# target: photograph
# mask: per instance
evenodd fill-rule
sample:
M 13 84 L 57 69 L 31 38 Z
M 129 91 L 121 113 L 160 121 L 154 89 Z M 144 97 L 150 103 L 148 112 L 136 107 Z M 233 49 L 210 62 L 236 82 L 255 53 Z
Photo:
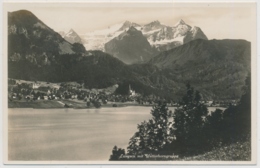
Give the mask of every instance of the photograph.
M 62 3 L 48 2 L 7 2 L 3 3 L 3 82 L 3 122 L 4 164 L 11 164 L 256 164 L 256 118 L 256 49 L 256 2 L 237 2 L 221 3 L 191 2 L 187 3 L 175 2 L 70 2 Z

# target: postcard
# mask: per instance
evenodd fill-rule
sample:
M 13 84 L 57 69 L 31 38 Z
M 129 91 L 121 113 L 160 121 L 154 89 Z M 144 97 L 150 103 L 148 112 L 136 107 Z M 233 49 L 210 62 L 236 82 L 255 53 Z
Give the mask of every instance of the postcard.
M 138 2 L 71 2 L 62 3 L 50 2 L 11 2 L 3 4 L 4 32 L 3 47 L 4 51 L 4 100 L 3 104 L 4 150 L 4 164 L 256 164 L 256 16 L 256 3 L 250 2 L 209 3 L 203 2 Z

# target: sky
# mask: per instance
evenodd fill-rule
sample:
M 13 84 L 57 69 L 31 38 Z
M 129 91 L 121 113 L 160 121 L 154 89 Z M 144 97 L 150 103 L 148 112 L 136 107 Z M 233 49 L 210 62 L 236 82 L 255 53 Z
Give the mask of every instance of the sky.
M 72 28 L 79 34 L 84 34 L 92 31 L 106 28 L 115 24 L 123 22 L 127 20 L 133 22 L 140 24 L 146 24 L 151 22 L 157 20 L 166 25 L 173 26 L 181 19 L 185 21 L 188 25 L 200 27 L 209 39 L 245 39 L 250 41 L 255 38 L 256 10 L 255 4 L 251 3 L 180 3 L 129 3 L 80 3 L 55 3 L 30 3 L 24 4 L 18 3 L 6 4 L 3 9 L 10 12 L 23 9 L 29 10 L 33 13 L 42 21 L 57 32 L 62 31 L 68 31 Z

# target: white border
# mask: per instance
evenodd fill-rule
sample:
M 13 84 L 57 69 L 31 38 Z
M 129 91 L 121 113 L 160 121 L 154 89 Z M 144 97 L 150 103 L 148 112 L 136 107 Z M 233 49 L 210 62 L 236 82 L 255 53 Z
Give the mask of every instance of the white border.
M 256 45 L 252 48 L 252 56 L 253 54 L 257 55 L 257 59 L 256 57 L 252 57 L 252 74 L 252 78 L 255 77 L 254 81 L 259 80 L 260 75 L 255 73 L 253 73 L 256 69 L 257 67 L 253 65 L 259 63 L 260 53 L 258 44 L 257 53 L 253 53 L 253 51 L 256 51 Z M 176 163 L 179 164 L 184 164 L 193 165 L 199 162 L 194 162 L 183 163 L 183 161 L 181 161 L 182 163 L 173 162 L 171 163 L 160 162 L 156 163 L 157 162 L 151 162 L 153 166 L 156 164 L 164 165 L 169 164 L 174 164 L 176 168 Z M 257 37 L 259 43 L 259 30 L 260 32 L 259 23 L 259 9 L 260 9 L 259 5 L 259 1 L 258 0 L 257 7 L 257 20 L 258 18 L 257 26 L 258 24 L 257 31 Z M 92 164 L 94 163 L 98 164 L 93 167 L 98 167 L 99 164 L 108 164 L 112 166 L 111 164 L 114 164 L 114 162 L 88 162 L 88 164 Z M 35 0 L 34 2 L 46 2 L 50 3 L 55 2 L 73 2 L 71 1 L 73 0 L 52 1 L 48 0 L 44 1 Z M 7 82 L 6 80 L 2 80 L 3 82 L 2 81 L 3 87 L 1 84 L 1 96 L 2 96 L 5 90 L 3 89 L 7 87 Z M 3 107 L 7 105 L 5 97 L 1 97 L 0 106 Z M 64 168 L 66 164 L 80 164 L 84 162 L 79 162 L 75 161 L 77 162 L 62 162 L 63 164 L 62 168 L 63 166 Z M 116 1 L 112 0 L 108 1 L 102 1 L 98 0 L 98 1 L 93 1 L 95 2 L 130 2 L 126 0 Z M 255 2 L 253 1 L 231 0 L 230 0 L 228 1 L 231 2 Z M 256 91 L 256 82 L 252 82 L 252 90 Z M 1 60 L 0 65 L 6 69 L 5 61 Z M 13 1 L 6 0 L 3 2 L 24 2 L 23 0 L 19 0 Z M 0 73 L 2 76 L 3 74 L 2 79 L 3 79 L 7 79 L 3 77 L 8 73 L 2 69 L 3 73 Z M 182 1 L 176 1 L 179 2 L 199 2 L 195 0 L 184 1 L 186 0 Z M 228 2 L 226 1 L 198 1 L 201 2 Z M 258 105 L 260 102 L 259 97 L 260 99 L 259 91 L 257 90 L 258 96 L 257 94 L 258 101 L 257 99 Z M 235 162 L 235 165 L 249 163 L 247 162 Z M 211 162 L 209 163 L 210 162 L 205 163 L 200 162 L 200 163 L 195 165 L 212 164 Z M 259 116 L 256 116 L 256 112 L 255 115 L 251 117 L 254 119 L 258 119 L 259 122 Z M 81 1 L 72 1 L 74 2 L 94 2 L 92 1 L 87 1 L 89 0 Z M 3 40 L 3 27 L 1 27 L 1 36 Z M 253 107 L 256 107 L 256 100 L 255 98 L 255 101 L 252 101 L 253 105 Z M 3 138 L 4 133 L 2 132 L 1 132 L 0 139 L 1 141 Z M 221 164 L 223 164 L 227 165 L 231 163 L 229 163 L 221 161 Z M 12 165 L 7 166 L 2 164 L 1 167 L 13 167 Z M 29 167 L 28 165 L 20 166 L 16 165 L 15 167 Z M 159 2 L 155 0 L 154 0 L 149 0 L 148 2 Z M 3 51 L 3 45 L 0 45 L 0 47 L 1 51 Z M 54 164 L 53 160 L 52 162 L 45 162 L 48 164 Z M 115 165 L 119 163 L 120 165 L 124 162 L 115 162 Z M 4 57 L 3 52 L 2 52 L 1 52 L 2 60 Z M 174 1 L 158 1 L 160 2 L 172 2 Z M 39 164 L 39 162 L 31 162 L 34 164 Z M 146 2 L 148 1 L 133 1 L 136 2 Z M 256 129 L 256 125 L 255 124 L 252 128 Z M 3 131 L 3 124 L 0 124 L 2 129 Z M 141 162 L 137 162 L 138 165 L 142 164 Z M 259 111 L 259 106 L 255 110 Z M 132 163 L 134 162 L 126 162 L 126 164 Z M 257 145 L 258 147 L 258 151 L 260 150 L 259 145 Z M 1 10 L 3 9 L 2 6 L 2 2 L 1 5 Z M 219 165 L 220 162 L 215 162 Z M 0 155 L 1 159 L 4 157 Z M 258 162 L 260 158 L 258 155 Z M 15 162 L 20 164 L 22 162 Z M 36 167 L 35 165 L 31 165 L 30 167 L 32 166 Z M 44 165 L 49 167 L 51 165 Z M 87 165 L 92 167 L 94 165 Z M 3 23 L 3 19 L 1 18 L 2 23 Z M 1 114 L 5 114 L 3 110 L 2 109 L 3 113 Z M 258 134 L 259 132 L 259 126 L 258 128 Z M 256 130 L 252 130 L 253 133 Z M 103 165 L 99 167 L 102 167 L 106 165 Z M 28 2 L 33 2 L 31 1 L 25 1 Z M 231 164 L 234 165 L 234 162 Z M 3 145 L 0 147 L 4 147 Z M 259 68 L 258 71 L 256 72 L 259 72 Z M 254 165 L 257 166 L 258 164 Z M 259 141 L 259 139 L 256 140 Z M 257 142 L 252 142 L 255 143 Z M 255 97 L 256 98 L 256 94 Z

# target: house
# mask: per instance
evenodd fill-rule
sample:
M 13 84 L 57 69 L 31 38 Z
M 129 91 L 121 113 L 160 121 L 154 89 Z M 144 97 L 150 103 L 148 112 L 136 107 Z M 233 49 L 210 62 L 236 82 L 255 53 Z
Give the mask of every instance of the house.
M 34 98 L 34 96 L 32 95 L 26 95 L 25 98 L 29 100 Z
M 136 96 L 136 92 L 132 89 L 131 90 L 131 85 L 129 85 L 129 96 L 131 97 Z
M 50 95 L 51 93 L 51 91 L 49 89 L 47 92 L 47 95 Z
M 40 86 L 40 84 L 34 83 L 32 83 L 32 89 L 38 89 Z
M 53 84 L 52 87 L 56 89 L 59 89 L 60 87 L 61 86 L 57 84 Z
M 78 96 L 76 95 L 72 95 L 71 98 L 73 99 L 77 99 Z
M 212 100 L 210 101 L 206 101 L 205 104 L 207 106 L 212 106 L 213 102 Z

